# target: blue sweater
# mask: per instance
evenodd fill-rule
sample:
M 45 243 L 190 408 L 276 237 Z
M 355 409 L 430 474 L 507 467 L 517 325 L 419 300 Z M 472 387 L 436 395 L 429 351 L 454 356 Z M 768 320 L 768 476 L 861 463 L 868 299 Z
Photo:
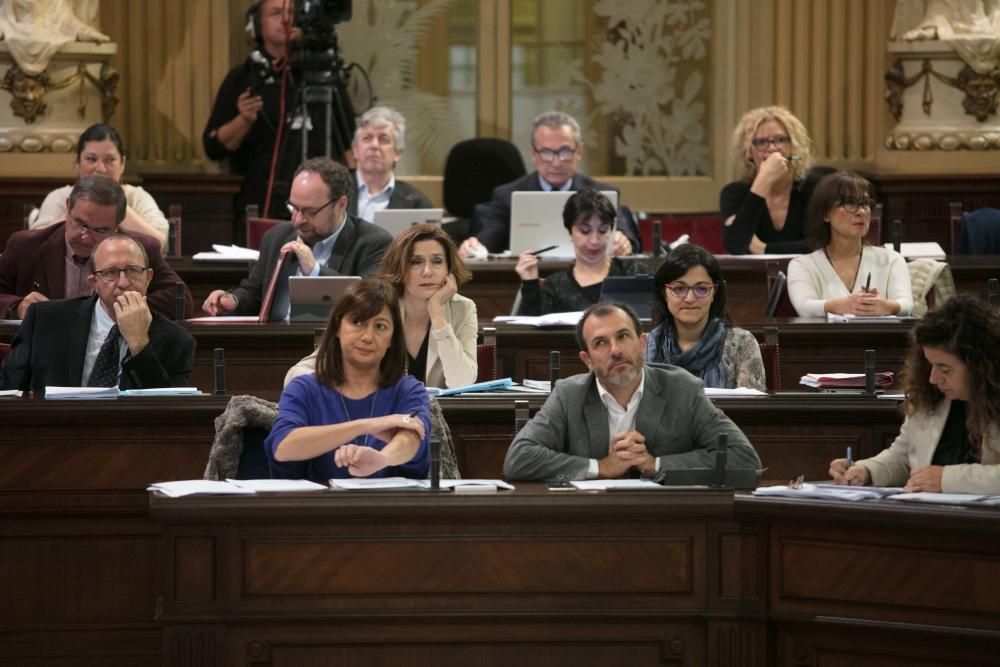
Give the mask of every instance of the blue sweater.
M 336 424 L 349 421 L 393 414 L 406 414 L 419 409 L 418 417 L 424 422 L 425 435 L 414 458 L 398 466 L 391 466 L 374 473 L 372 477 L 400 476 L 420 479 L 428 477 L 429 465 L 429 451 L 427 439 L 430 429 L 429 403 L 425 387 L 411 376 L 405 374 L 395 385 L 377 390 L 374 396 L 374 406 L 372 395 L 356 400 L 344 397 L 336 389 L 318 383 L 315 373 L 295 378 L 285 388 L 281 395 L 278 415 L 265 444 L 272 478 L 307 479 L 325 485 L 330 478 L 350 478 L 347 468 L 335 466 L 333 450 L 310 460 L 278 462 L 274 457 L 275 449 L 294 428 Z M 368 446 L 381 450 L 387 443 L 368 434 Z M 354 442 L 363 445 L 366 436 L 359 436 Z

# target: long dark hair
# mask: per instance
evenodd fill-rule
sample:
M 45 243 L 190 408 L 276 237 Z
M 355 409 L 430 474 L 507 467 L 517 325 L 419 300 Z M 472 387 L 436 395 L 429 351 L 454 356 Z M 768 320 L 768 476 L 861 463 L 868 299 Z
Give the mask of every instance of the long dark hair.
M 998 424 L 1000 416 L 1000 313 L 974 296 L 958 295 L 925 316 L 910 332 L 910 345 L 902 374 L 902 384 L 906 399 L 902 407 L 906 413 L 931 412 L 944 397 L 938 388 L 930 383 L 931 366 L 922 352 L 924 346 L 940 349 L 960 359 L 966 366 L 970 394 L 967 415 L 969 432 L 980 442 L 992 424 Z M 994 449 L 1000 450 L 1000 443 L 991 443 Z
M 653 317 L 654 327 L 663 324 L 673 325 L 673 317 L 667 305 L 665 291 L 666 285 L 682 277 L 691 269 L 698 266 L 704 267 L 715 286 L 712 304 L 709 311 L 709 319 L 719 318 L 729 325 L 730 321 L 726 308 L 726 286 L 720 265 L 714 256 L 703 247 L 692 244 L 683 244 L 669 253 L 654 276 Z
M 339 333 L 341 323 L 347 316 L 362 321 L 367 321 L 379 314 L 385 306 L 392 316 L 393 327 L 392 340 L 380 364 L 379 386 L 383 388 L 395 384 L 405 372 L 406 358 L 405 338 L 396 290 L 386 282 L 376 279 L 365 279 L 349 286 L 337 303 L 333 310 L 317 350 L 316 373 L 319 383 L 331 386 L 339 386 L 345 382 L 342 348 L 340 344 Z

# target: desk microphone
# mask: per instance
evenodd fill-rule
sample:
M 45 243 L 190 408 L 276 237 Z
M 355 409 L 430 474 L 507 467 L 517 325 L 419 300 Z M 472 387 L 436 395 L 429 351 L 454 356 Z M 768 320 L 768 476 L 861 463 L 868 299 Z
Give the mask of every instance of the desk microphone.
M 526 399 L 514 400 L 514 431 L 515 435 L 527 424 L 530 419 L 529 403 Z
M 715 473 L 716 479 L 715 486 L 722 487 L 726 487 L 726 472 L 728 453 L 728 449 L 727 434 L 723 433 L 719 435 L 715 459 Z
M 185 320 L 186 311 L 185 304 L 185 286 L 183 282 L 178 281 L 174 283 L 175 309 L 175 321 L 181 322 Z
M 554 391 L 555 386 L 560 374 L 560 351 L 550 351 L 549 362 L 549 369 L 550 391 Z
M 891 224 L 890 236 L 894 251 L 898 253 L 901 253 L 902 233 L 902 219 L 894 219 Z
M 864 352 L 865 384 L 865 394 L 870 396 L 875 394 L 876 387 L 875 374 L 875 350 L 869 349 Z
M 226 393 L 225 382 L 224 348 L 214 348 L 213 353 L 214 387 L 214 395 L 222 395 Z
M 430 451 L 430 491 L 440 491 L 440 470 L 441 444 L 439 439 L 434 437 L 429 437 Z
M 651 229 L 652 227 L 652 254 L 654 257 L 658 257 L 662 255 L 663 245 L 661 234 L 661 221 L 657 219 L 652 221 Z M 640 219 L 642 219 L 642 214 L 640 214 Z
M 997 278 L 990 278 L 987 283 L 987 289 L 988 301 L 991 306 L 994 307 L 1000 306 L 1000 286 Z

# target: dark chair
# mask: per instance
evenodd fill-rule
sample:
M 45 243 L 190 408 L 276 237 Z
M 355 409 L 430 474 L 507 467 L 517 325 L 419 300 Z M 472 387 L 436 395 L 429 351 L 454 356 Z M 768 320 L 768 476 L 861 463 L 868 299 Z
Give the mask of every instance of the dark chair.
M 764 316 L 768 318 L 777 317 L 796 317 L 797 313 L 789 298 L 786 287 L 786 277 L 783 271 L 778 270 L 778 264 L 769 262 L 767 268 L 767 292 L 768 296 Z
M 723 254 L 727 253 L 722 240 L 722 220 L 719 213 L 689 213 L 685 214 L 668 214 L 649 216 L 638 220 L 639 233 L 644 249 L 653 250 L 652 230 L 654 221 L 658 221 L 660 225 L 660 234 L 662 242 L 671 243 L 684 234 L 689 235 L 689 243 L 700 245 L 713 254 Z
M 495 138 L 475 138 L 460 142 L 451 148 L 446 161 L 443 180 L 443 202 L 449 214 L 459 219 L 454 222 L 447 223 L 444 227 L 458 243 L 477 230 L 471 229 L 471 222 L 474 218 L 473 212 L 476 205 L 490 200 L 495 187 L 508 183 L 524 175 L 526 171 L 521 155 L 516 146 L 507 140 Z
M 243 430 L 243 445 L 240 453 L 238 467 L 235 479 L 265 479 L 270 478 L 269 464 L 264 446 L 265 441 L 270 431 L 264 428 L 255 426 L 245 426 Z
M 769 392 L 781 391 L 781 375 L 780 352 L 778 340 L 778 331 L 777 327 L 765 327 L 765 342 L 759 344 L 760 350 L 765 371 L 766 387 Z
M 968 213 L 961 213 L 961 204 L 952 204 L 951 228 L 952 238 L 952 253 L 958 255 L 1000 255 L 1000 210 L 993 208 L 981 208 Z M 958 206 L 958 216 L 955 215 L 955 206 Z
M 255 250 L 259 250 L 264 235 L 272 228 L 277 225 L 288 221 L 279 219 L 252 217 L 245 218 L 246 232 L 246 247 Z
M 497 361 L 497 344 L 496 329 L 493 327 L 484 327 L 483 332 L 483 343 L 477 346 L 477 357 L 478 369 L 476 382 L 483 382 L 497 379 L 498 366 Z

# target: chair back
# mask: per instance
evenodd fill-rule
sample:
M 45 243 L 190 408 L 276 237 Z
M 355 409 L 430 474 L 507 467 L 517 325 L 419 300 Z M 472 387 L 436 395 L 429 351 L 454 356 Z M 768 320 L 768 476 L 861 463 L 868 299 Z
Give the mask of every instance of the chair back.
M 277 225 L 288 221 L 278 219 L 254 217 L 247 217 L 245 222 L 246 226 L 246 247 L 256 250 L 260 249 L 262 240 L 265 234 L 272 228 Z
M 478 369 L 476 382 L 483 382 L 497 379 L 498 366 L 497 361 L 497 342 L 496 329 L 493 327 L 484 327 L 483 332 L 483 343 L 477 346 L 477 357 Z
M 166 257 L 173 258 L 182 256 L 182 204 L 171 204 L 168 208 L 168 237 Z
M 765 372 L 765 379 L 767 390 L 773 392 L 781 390 L 781 375 L 780 352 L 778 340 L 778 327 L 765 327 L 765 343 L 759 343 L 760 350 Z
M 689 243 L 699 245 L 714 254 L 723 254 L 727 253 L 722 240 L 722 221 L 720 213 L 688 213 L 684 214 L 668 214 L 640 217 L 638 221 L 639 233 L 643 249 L 654 250 L 653 221 L 659 221 L 661 241 L 670 243 L 687 233 Z
M 242 480 L 251 479 L 265 479 L 270 478 L 270 472 L 268 460 L 265 450 L 264 443 L 271 430 L 262 427 L 249 425 L 243 428 L 242 446 L 239 457 L 237 471 L 233 478 Z
M 797 313 L 787 293 L 786 284 L 787 280 L 784 272 L 777 269 L 777 264 L 769 263 L 767 275 L 767 301 L 764 314 L 765 318 L 780 317 L 796 317 Z
M 961 216 L 961 228 L 954 254 L 981 255 L 995 255 L 1000 254 L 1000 209 L 992 208 L 980 208 Z
M 451 149 L 446 160 L 443 181 L 443 202 L 450 215 L 462 218 L 472 218 L 474 205 L 491 200 L 493 188 L 517 179 L 526 173 L 525 165 L 516 146 L 508 140 L 493 138 L 474 138 L 457 143 Z

